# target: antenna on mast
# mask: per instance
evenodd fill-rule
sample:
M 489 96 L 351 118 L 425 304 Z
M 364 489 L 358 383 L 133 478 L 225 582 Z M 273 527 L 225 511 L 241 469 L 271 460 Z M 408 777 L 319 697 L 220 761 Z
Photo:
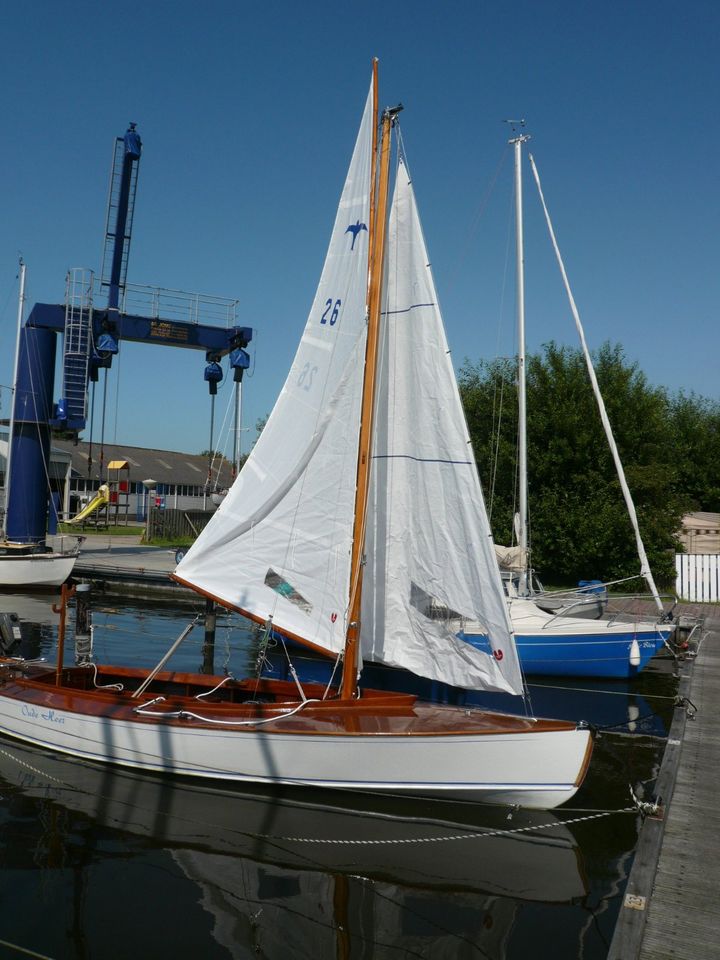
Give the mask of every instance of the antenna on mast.
M 503 121 L 511 126 L 513 135 L 517 134 L 517 128 L 525 128 L 526 121 L 524 118 L 519 120 L 507 119 Z M 513 136 L 508 142 L 511 144 L 518 142 L 523 143 L 532 138 L 529 134 L 523 134 L 519 133 L 517 136 Z

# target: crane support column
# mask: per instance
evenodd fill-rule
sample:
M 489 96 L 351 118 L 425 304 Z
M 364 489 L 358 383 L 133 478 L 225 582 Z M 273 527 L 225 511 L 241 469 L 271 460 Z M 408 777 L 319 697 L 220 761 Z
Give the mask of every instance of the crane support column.
M 17 381 L 14 398 L 14 423 L 11 455 L 13 475 L 7 512 L 6 532 L 8 540 L 21 543 L 45 542 L 48 509 L 48 486 L 44 479 L 48 473 L 50 458 L 50 430 L 49 423 L 53 410 L 52 394 L 57 338 L 52 330 L 24 326 L 20 332 Z
M 122 159 L 120 167 L 118 190 L 114 206 L 112 192 L 108 220 L 114 208 L 116 216 L 113 231 L 108 230 L 107 236 L 114 239 L 110 272 L 108 299 L 108 310 L 113 319 L 117 319 L 121 287 L 124 288 L 130 241 L 130 231 L 134 206 L 137 172 L 137 167 L 142 151 L 142 143 L 135 124 L 131 123 L 125 135 L 120 141 Z

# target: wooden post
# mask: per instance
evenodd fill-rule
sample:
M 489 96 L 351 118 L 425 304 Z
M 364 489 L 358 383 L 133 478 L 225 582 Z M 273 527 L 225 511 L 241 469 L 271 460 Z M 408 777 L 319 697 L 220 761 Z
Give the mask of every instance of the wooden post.
M 75 593 L 75 586 L 70 586 L 63 584 L 61 588 L 61 599 L 60 606 L 53 604 L 53 612 L 58 613 L 60 617 L 58 629 L 58 643 L 56 673 L 56 686 L 61 686 L 64 653 L 65 633 L 67 609 L 67 602 Z
M 206 598 L 205 621 L 205 637 L 203 647 L 203 660 L 201 668 L 201 672 L 205 674 L 214 675 L 215 671 L 214 664 L 215 635 L 216 629 L 216 614 L 214 601 L 210 598 Z

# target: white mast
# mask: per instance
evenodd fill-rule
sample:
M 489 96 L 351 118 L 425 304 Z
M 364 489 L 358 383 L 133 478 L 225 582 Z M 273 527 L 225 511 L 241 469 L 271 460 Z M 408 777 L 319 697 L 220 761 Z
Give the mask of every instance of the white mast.
M 21 256 L 19 263 L 19 291 L 17 321 L 16 344 L 12 384 L 11 415 L 10 413 L 4 484 L 4 510 L 3 525 L 5 536 L 7 536 L 7 514 L 9 506 L 12 446 L 15 418 L 15 407 L 19 360 L 20 341 L 25 301 L 25 284 L 26 266 Z
M 521 596 L 529 595 L 528 558 L 528 519 L 526 382 L 524 287 L 524 257 L 522 191 L 522 144 L 530 139 L 529 135 L 521 135 L 508 140 L 514 146 L 515 168 L 516 232 L 517 331 L 518 341 L 518 454 L 519 489 L 518 516 L 518 545 L 520 549 L 523 566 L 520 577 L 519 592 Z M 519 125 L 524 125 L 524 121 L 518 121 Z

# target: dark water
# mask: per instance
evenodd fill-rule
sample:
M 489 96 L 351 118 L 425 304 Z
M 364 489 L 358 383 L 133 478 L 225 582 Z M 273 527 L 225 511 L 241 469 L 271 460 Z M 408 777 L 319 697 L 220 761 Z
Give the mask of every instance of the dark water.
M 640 820 L 629 808 L 629 787 L 650 796 L 672 715 L 676 685 L 672 661 L 658 659 L 634 682 L 551 682 L 530 688 L 536 713 L 585 719 L 601 727 L 618 726 L 599 735 L 587 781 L 570 805 L 551 814 L 501 810 L 484 806 L 333 797 L 320 793 L 222 791 L 96 767 L 0 739 L 0 957 L 40 956 L 72 960 L 149 957 L 260 958 L 414 958 L 516 960 L 529 957 L 594 960 L 606 956 L 631 863 Z M 193 610 L 104 597 L 93 598 L 94 652 L 97 660 L 154 666 L 193 615 Z M 16 611 L 20 615 L 23 655 L 55 658 L 57 617 L 49 610 L 53 597 L 15 597 L 0 594 L 0 611 Z M 240 617 L 219 616 L 214 665 L 243 676 L 254 669 L 257 652 L 255 636 Z M 170 668 L 197 669 L 202 661 L 203 631 L 199 626 L 171 661 Z M 73 657 L 71 616 L 66 661 Z

